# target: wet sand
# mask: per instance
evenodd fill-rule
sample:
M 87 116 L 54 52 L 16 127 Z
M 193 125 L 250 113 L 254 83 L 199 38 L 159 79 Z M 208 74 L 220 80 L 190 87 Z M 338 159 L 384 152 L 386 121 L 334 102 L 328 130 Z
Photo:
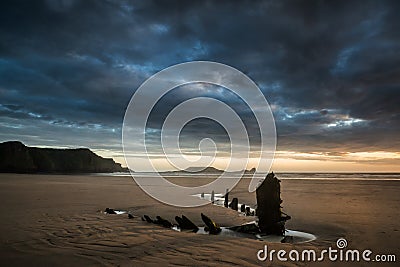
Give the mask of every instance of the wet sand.
M 186 266 L 262 266 L 271 265 L 271 261 L 262 262 L 257 259 L 257 252 L 267 244 L 269 249 L 302 250 L 311 248 L 319 251 L 330 246 L 334 248 L 337 238 L 345 238 L 348 242 L 348 248 L 361 250 L 369 249 L 376 253 L 400 255 L 398 243 L 400 236 L 399 206 L 400 202 L 400 181 L 282 180 L 282 194 L 284 210 L 293 217 L 287 224 L 287 228 L 311 233 L 317 236 L 316 240 L 307 243 L 295 244 L 268 243 L 264 241 L 225 236 L 213 236 L 173 231 L 141 221 L 140 216 L 146 214 L 153 217 L 159 215 L 174 222 L 174 216 L 184 214 L 198 225 L 203 225 L 199 214 L 203 212 L 223 226 L 233 226 L 255 219 L 251 217 L 239 216 L 236 211 L 211 205 L 201 207 L 181 209 L 163 204 L 148 196 L 128 177 L 77 175 L 32 175 L 0 174 L 0 265 L 5 266 Z M 240 203 L 255 205 L 255 195 L 247 192 L 248 181 L 243 179 L 230 194 L 230 198 L 238 197 Z M 346 265 L 345 262 L 280 262 L 274 259 L 276 266 L 331 266 Z M 108 215 L 101 212 L 107 207 L 129 211 L 138 218 L 128 219 L 126 214 L 118 215 Z M 203 184 L 210 180 L 203 178 L 199 180 L 184 178 L 172 178 L 171 181 L 186 185 Z M 347 266 L 395 266 L 397 263 L 379 263 L 351 262 Z

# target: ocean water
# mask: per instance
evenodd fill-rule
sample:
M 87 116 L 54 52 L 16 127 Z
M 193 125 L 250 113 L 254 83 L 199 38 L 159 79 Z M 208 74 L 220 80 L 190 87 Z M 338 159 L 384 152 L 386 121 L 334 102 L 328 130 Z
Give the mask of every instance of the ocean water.
M 276 175 L 279 179 L 284 180 L 346 180 L 363 181 L 367 180 L 372 181 L 400 181 L 400 173 L 278 173 L 277 171 Z M 166 173 L 162 173 L 162 176 L 166 178 L 191 178 L 195 177 L 204 178 L 218 178 L 219 173 L 197 173 L 170 172 Z M 106 173 L 94 174 L 92 175 L 109 176 L 118 176 L 122 177 L 131 176 L 131 173 L 125 173 L 120 172 L 116 173 Z M 158 177 L 155 173 L 147 172 L 137 172 L 132 175 L 137 175 L 141 177 L 158 178 Z M 242 177 L 245 179 L 250 179 L 252 176 L 252 174 L 246 174 Z

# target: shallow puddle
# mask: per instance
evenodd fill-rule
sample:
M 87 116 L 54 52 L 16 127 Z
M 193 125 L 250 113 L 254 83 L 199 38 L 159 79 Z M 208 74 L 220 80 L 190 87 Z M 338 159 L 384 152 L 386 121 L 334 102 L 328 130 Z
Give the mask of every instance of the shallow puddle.
M 264 241 L 276 243 L 303 243 L 312 241 L 316 239 L 316 236 L 312 234 L 304 232 L 292 230 L 285 230 L 285 236 L 271 235 L 265 235 L 244 233 L 238 232 L 231 230 L 226 227 L 221 227 L 221 231 L 218 235 L 222 236 L 226 236 L 242 238 L 247 238 Z M 209 235 L 209 232 L 206 232 L 203 227 L 200 227 L 196 234 L 204 234 Z M 176 231 L 182 231 L 176 226 L 171 228 Z

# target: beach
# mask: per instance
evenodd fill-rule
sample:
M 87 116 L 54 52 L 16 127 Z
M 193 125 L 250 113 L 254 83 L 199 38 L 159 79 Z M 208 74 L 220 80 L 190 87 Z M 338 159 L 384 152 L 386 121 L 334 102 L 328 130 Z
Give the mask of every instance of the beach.
M 399 257 L 400 223 L 399 219 L 400 179 L 285 179 L 285 175 L 276 175 L 282 179 L 281 192 L 284 210 L 293 218 L 286 224 L 286 228 L 314 234 L 317 238 L 311 242 L 290 244 L 272 243 L 253 239 L 213 235 L 204 235 L 187 232 L 179 232 L 142 221 L 140 217 L 146 214 L 152 217 L 159 215 L 173 222 L 175 216 L 184 214 L 199 226 L 204 225 L 199 214 L 204 213 L 222 226 L 233 226 L 254 220 L 254 217 L 241 216 L 238 212 L 210 204 L 205 206 L 193 208 L 179 208 L 163 204 L 145 194 L 129 176 L 95 175 L 54 175 L 0 174 L 0 261 L 3 266 L 272 266 L 270 261 L 259 261 L 256 253 L 267 245 L 269 249 L 299 250 L 312 249 L 319 251 L 332 247 L 336 248 L 336 239 L 345 238 L 348 243 L 347 248 L 362 250 L 369 249 L 375 254 L 393 254 Z M 327 259 L 321 262 L 284 262 L 273 259 L 274 266 L 336 266 L 340 265 L 363 266 L 395 266 L 397 263 L 357 262 L 332 262 Z M 240 202 L 252 206 L 256 204 L 255 193 L 248 193 L 248 179 L 242 179 L 230 194 L 230 198 L 237 197 Z M 177 176 L 168 179 L 175 183 L 188 186 L 207 183 L 213 179 L 206 176 L 196 177 L 190 178 Z M 127 214 L 107 214 L 103 212 L 106 207 L 130 212 L 136 218 L 128 219 Z

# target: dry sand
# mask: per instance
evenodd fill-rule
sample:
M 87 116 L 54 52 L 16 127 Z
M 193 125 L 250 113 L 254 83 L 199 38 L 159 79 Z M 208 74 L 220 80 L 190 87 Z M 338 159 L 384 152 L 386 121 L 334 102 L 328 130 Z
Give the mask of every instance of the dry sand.
M 191 233 L 180 233 L 141 221 L 140 218 L 128 219 L 126 215 L 107 215 L 99 212 L 107 207 L 131 211 L 135 215 L 147 214 L 151 216 L 160 215 L 172 221 L 176 215 L 185 214 L 197 224 L 202 225 L 200 213 L 205 213 L 221 225 L 226 226 L 238 225 L 254 218 L 243 217 L 233 210 L 210 205 L 196 208 L 182 209 L 165 205 L 146 195 L 129 177 L 53 175 L 30 175 L 0 174 L 0 266 L 174 266 L 271 266 L 270 261 L 262 262 L 257 259 L 256 253 L 267 244 L 269 249 L 301 250 L 312 248 L 319 251 L 330 246 L 334 248 L 336 240 L 341 237 L 348 239 L 348 248 L 363 250 L 370 249 L 375 253 L 400 255 L 399 242 L 400 232 L 399 210 L 400 198 L 400 181 L 326 181 L 286 180 L 282 181 L 282 194 L 284 210 L 292 216 L 292 220 L 287 224 L 287 228 L 309 232 L 316 235 L 317 239 L 309 243 L 293 244 L 267 243 L 263 241 L 235 237 L 202 235 Z M 248 181 L 242 180 L 229 197 L 238 197 L 241 203 L 255 205 L 255 195 L 247 192 Z M 345 262 L 278 262 L 275 258 L 273 266 L 343 266 Z M 348 266 L 395 266 L 396 263 L 353 263 Z M 179 183 L 193 184 L 201 180 L 176 178 Z

